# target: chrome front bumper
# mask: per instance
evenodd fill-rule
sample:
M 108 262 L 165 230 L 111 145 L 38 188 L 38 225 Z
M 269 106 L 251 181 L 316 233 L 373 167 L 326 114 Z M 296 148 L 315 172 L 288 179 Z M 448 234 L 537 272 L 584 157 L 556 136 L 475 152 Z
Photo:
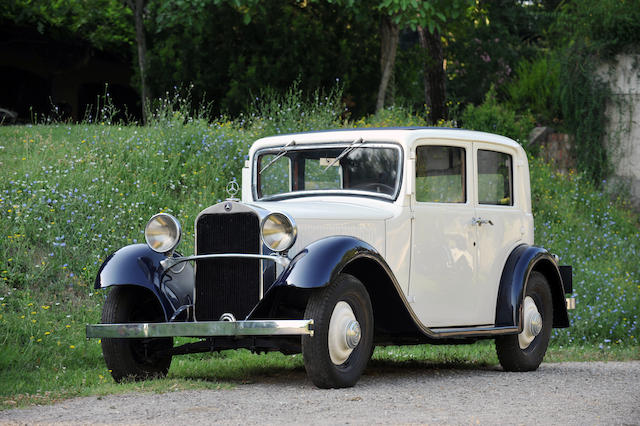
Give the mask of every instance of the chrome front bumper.
M 86 324 L 86 338 L 140 338 L 163 337 L 206 337 L 229 336 L 261 336 L 284 335 L 306 335 L 313 336 L 313 320 L 261 320 L 257 321 L 217 321 L 195 322 L 106 324 Z

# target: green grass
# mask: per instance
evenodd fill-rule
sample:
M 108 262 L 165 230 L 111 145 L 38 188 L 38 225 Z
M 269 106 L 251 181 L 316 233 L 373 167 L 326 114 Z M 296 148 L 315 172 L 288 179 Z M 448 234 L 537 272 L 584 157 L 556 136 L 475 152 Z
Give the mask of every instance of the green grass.
M 84 324 L 99 322 L 103 293 L 92 290 L 99 265 L 109 253 L 127 244 L 144 241 L 143 227 L 150 216 L 162 210 L 173 214 L 182 222 L 185 235 L 180 250 L 186 253 L 193 251 L 193 221 L 199 211 L 225 197 L 224 187 L 230 179 L 240 179 L 240 170 L 251 143 L 259 137 L 276 133 L 355 126 L 424 125 L 424 121 L 397 107 L 355 123 L 341 121 L 335 95 L 304 100 L 294 91 L 286 98 L 272 98 L 252 114 L 233 120 L 221 118 L 211 123 L 189 116 L 184 106 L 164 106 L 149 127 L 111 125 L 107 116 L 101 123 L 0 127 L 0 317 L 0 408 L 46 403 L 73 396 L 107 394 L 137 390 L 159 392 L 191 388 L 223 388 L 268 377 L 302 374 L 302 358 L 274 354 L 257 356 L 241 351 L 175 357 L 168 379 L 137 383 L 114 384 L 103 362 L 99 341 L 84 339 Z M 559 254 L 564 262 L 574 265 L 574 282 L 577 310 L 571 313 L 573 328 L 554 331 L 553 342 L 545 361 L 639 359 L 640 278 L 638 216 L 630 213 L 623 199 L 611 201 L 579 175 L 558 176 L 546 165 L 535 159 L 530 160 L 537 243 Z M 408 365 L 465 368 L 498 364 L 492 344 L 487 342 L 470 346 L 377 348 L 372 364 L 373 372 Z

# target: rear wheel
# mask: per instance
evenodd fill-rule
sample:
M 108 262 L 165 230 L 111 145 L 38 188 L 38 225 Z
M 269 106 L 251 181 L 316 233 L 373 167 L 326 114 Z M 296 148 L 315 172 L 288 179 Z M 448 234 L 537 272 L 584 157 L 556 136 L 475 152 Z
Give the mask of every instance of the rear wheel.
M 142 380 L 153 377 L 166 377 L 172 357 L 169 351 L 173 346 L 173 338 L 164 338 L 128 339 L 105 338 L 101 339 L 103 354 L 107 366 L 116 382 L 120 382 L 127 377 L 133 380 Z M 160 322 L 164 320 L 164 315 L 154 296 L 146 290 L 133 287 L 116 286 L 109 293 L 104 304 L 101 323 L 109 324 L 142 322 Z
M 315 290 L 308 302 L 304 317 L 314 319 L 314 335 L 302 337 L 302 350 L 305 368 L 309 377 L 315 385 L 321 388 L 341 388 L 354 386 L 359 379 L 367 364 L 373 350 L 373 315 L 369 295 L 362 283 L 356 278 L 347 274 L 340 274 L 335 281 L 325 288 Z
M 537 369 L 544 357 L 549 342 L 553 320 L 553 312 L 551 292 L 547 281 L 543 274 L 535 271 L 530 274 L 527 286 L 523 309 L 523 331 L 517 335 L 500 336 L 496 338 L 496 349 L 500 364 L 507 371 L 532 371 Z

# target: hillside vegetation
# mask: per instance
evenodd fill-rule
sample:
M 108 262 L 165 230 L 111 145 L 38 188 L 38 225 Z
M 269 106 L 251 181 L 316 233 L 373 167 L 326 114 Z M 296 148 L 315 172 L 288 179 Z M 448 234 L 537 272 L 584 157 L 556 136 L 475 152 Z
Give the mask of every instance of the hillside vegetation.
M 185 234 L 180 250 L 189 254 L 193 249 L 193 222 L 199 210 L 224 198 L 227 181 L 238 179 L 250 144 L 258 137 L 278 133 L 355 126 L 423 125 L 423 121 L 401 109 L 391 109 L 355 123 L 339 121 L 340 107 L 334 96 L 318 96 L 306 102 L 295 92 L 286 97 L 266 102 L 250 114 L 231 121 L 221 118 L 211 123 L 191 116 L 178 105 L 167 105 L 156 113 L 154 121 L 146 127 L 112 124 L 107 116 L 95 123 L 0 127 L 0 361 L 0 403 L 5 406 L 91 392 L 112 393 L 114 385 L 102 359 L 99 341 L 84 339 L 84 324 L 98 322 L 104 294 L 93 290 L 94 278 L 103 259 L 121 246 L 144 241 L 143 228 L 150 216 L 161 211 L 169 212 L 181 221 Z M 577 310 L 571 313 L 572 328 L 553 332 L 552 348 L 599 347 L 604 353 L 619 348 L 629 356 L 639 358 L 640 282 L 640 247 L 639 218 L 628 210 L 623 196 L 613 202 L 580 174 L 559 175 L 538 159 L 531 157 L 530 162 L 537 243 L 558 254 L 564 263 L 573 265 Z M 204 386 L 218 386 L 219 378 L 238 377 L 224 372 L 236 368 L 241 378 L 253 370 L 244 352 L 175 358 L 166 386 L 184 386 L 184 382 L 170 382 L 177 379 L 205 378 Z M 260 363 L 279 366 L 281 371 L 302 366 L 300 359 L 275 354 Z M 403 359 L 415 352 L 399 350 L 377 352 L 376 358 Z M 493 351 L 482 345 L 477 350 L 483 360 Z

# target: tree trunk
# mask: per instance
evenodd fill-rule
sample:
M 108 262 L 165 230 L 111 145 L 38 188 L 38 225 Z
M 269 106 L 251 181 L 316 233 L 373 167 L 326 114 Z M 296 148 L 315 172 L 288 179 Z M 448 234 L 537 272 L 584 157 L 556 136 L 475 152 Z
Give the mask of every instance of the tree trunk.
M 397 25 L 393 23 L 390 16 L 383 16 L 381 23 L 380 31 L 381 39 L 381 55 L 380 59 L 381 69 L 381 78 L 379 86 L 376 104 L 376 112 L 381 111 L 384 107 L 386 93 L 392 76 L 395 63 L 397 49 L 399 37 L 399 29 Z
M 134 15 L 134 19 L 136 32 L 136 38 L 138 62 L 140 74 L 142 112 L 143 124 L 147 123 L 148 119 L 147 115 L 148 111 L 148 100 L 150 96 L 148 87 L 146 83 L 146 41 L 143 16 L 146 0 L 127 0 L 127 4 L 131 9 Z
M 423 77 L 425 97 L 425 105 L 428 111 L 428 117 L 431 123 L 436 123 L 440 120 L 446 120 L 448 113 L 446 105 L 446 75 L 443 64 L 444 63 L 442 41 L 439 33 L 436 29 L 432 34 L 425 27 L 418 26 L 418 33 L 421 47 L 423 50 L 423 64 L 424 68 Z

